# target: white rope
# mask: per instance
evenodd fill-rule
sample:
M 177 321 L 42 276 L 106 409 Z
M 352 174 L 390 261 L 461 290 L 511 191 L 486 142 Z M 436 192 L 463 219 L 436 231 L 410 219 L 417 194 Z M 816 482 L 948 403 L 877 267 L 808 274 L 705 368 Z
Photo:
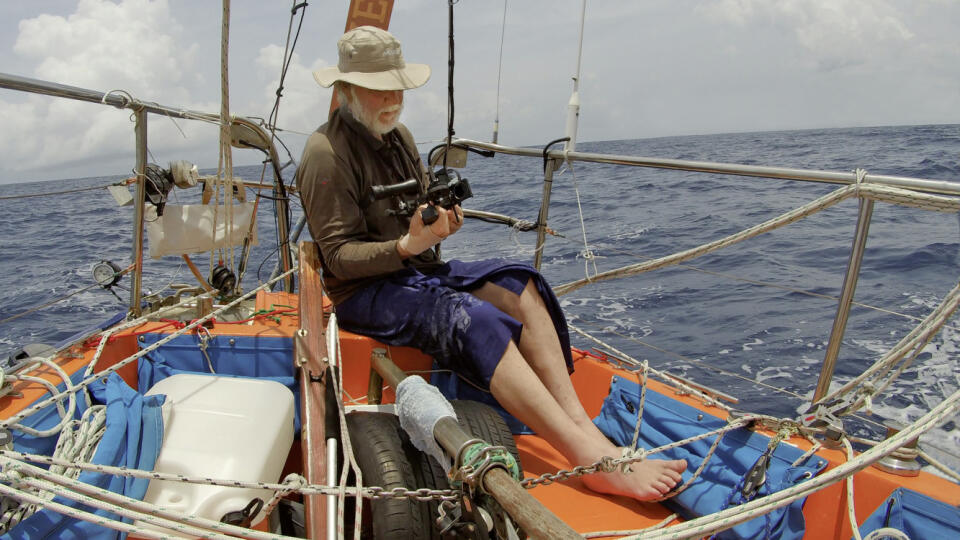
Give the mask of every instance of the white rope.
M 599 273 L 596 264 L 596 256 L 590 248 L 588 243 L 579 190 L 572 160 L 566 157 L 567 168 L 570 171 L 576 199 L 581 230 L 584 249 L 580 254 L 584 259 L 584 265 L 585 281 L 590 282 L 593 280 L 588 267 L 592 264 L 594 277 Z M 563 153 L 567 154 L 566 149 Z
M 855 540 L 863 540 L 859 530 L 859 526 L 857 522 L 854 505 L 855 504 L 854 495 L 854 475 L 850 475 L 845 479 L 846 487 L 847 511 L 849 523 Z M 848 462 L 854 460 L 854 452 L 849 440 L 845 436 L 840 439 L 845 449 Z M 858 168 L 858 178 L 860 170 Z
M 337 533 L 342 538 L 344 534 L 344 509 L 346 500 L 347 480 L 350 469 L 354 471 L 355 479 L 355 488 L 358 493 L 362 488 L 362 472 L 356 461 L 347 427 L 345 409 L 343 403 L 343 369 L 336 369 L 337 377 L 332 377 L 334 384 L 334 393 L 337 398 L 338 415 L 343 459 L 345 464 L 338 482 Z M 355 501 L 354 526 L 354 538 L 360 538 L 362 517 L 362 506 L 364 502 L 362 498 L 356 496 Z M 337 349 L 337 365 L 342 367 L 342 348 L 339 344 L 339 330 L 335 326 L 334 330 L 338 344 Z
M 942 473 L 953 479 L 953 481 L 960 483 L 960 474 L 959 474 L 923 450 L 918 450 L 918 455 L 932 466 Z
M 86 409 L 79 420 L 72 420 L 72 414 L 65 419 L 70 420 L 63 426 L 51 456 L 64 463 L 50 466 L 49 474 L 58 475 L 66 478 L 77 479 L 82 471 L 65 464 L 77 461 L 87 462 L 92 459 L 105 431 L 106 417 L 106 405 L 97 405 Z M 5 506 L 0 521 L 0 530 L 8 530 L 37 512 L 38 504 L 23 504 L 12 508 Z M 37 490 L 32 494 L 44 500 L 52 500 L 56 494 L 42 490 Z
M 859 168 L 855 168 L 856 180 L 854 184 L 856 188 L 855 192 L 857 197 L 860 198 L 861 194 L 860 189 L 863 183 L 863 181 L 867 173 L 866 169 Z M 859 537 L 857 540 L 861 540 Z
M 54 362 L 42 357 L 34 365 L 26 367 L 25 372 L 40 366 L 48 367 L 54 370 L 61 378 L 66 389 L 55 402 L 61 420 L 52 427 L 42 430 L 19 424 L 12 424 L 6 428 L 16 430 L 38 438 L 48 437 L 58 432 L 72 420 L 76 406 L 75 388 L 69 376 Z M 43 378 L 22 374 L 6 376 L 12 381 L 20 380 L 44 386 L 50 394 L 58 393 L 57 386 Z M 68 408 L 64 410 L 63 403 L 65 397 L 69 403 Z
M 942 302 L 920 323 L 903 338 L 887 353 L 859 375 L 828 394 L 819 402 L 824 403 L 832 401 L 864 385 L 868 381 L 882 377 L 911 350 L 916 351 L 910 360 L 921 352 L 923 347 L 929 342 L 952 315 L 960 306 L 960 282 L 944 297 Z M 886 389 L 892 382 L 910 363 L 906 363 L 901 368 L 885 381 L 875 386 L 874 394 Z M 860 395 L 850 408 L 853 409 L 864 401 L 864 395 Z
M 638 534 L 644 531 L 659 529 L 667 526 L 678 518 L 678 514 L 673 513 L 662 520 L 658 523 L 652 526 L 642 530 L 623 530 L 601 531 L 592 532 L 581 535 L 586 539 L 609 537 L 620 537 L 634 534 Z
M 152 516 L 173 520 L 222 533 L 246 537 L 257 540 L 264 540 L 280 538 L 287 538 L 204 518 L 196 515 L 188 515 L 101 488 L 70 478 L 51 473 L 40 468 L 4 458 L 0 458 L 3 468 L 15 471 L 21 475 L 21 481 L 28 482 L 32 476 L 34 484 L 55 492 L 59 495 L 72 498 L 68 493 L 73 491 L 102 502 L 105 506 L 97 506 L 118 514 L 117 508 L 130 510 L 137 513 L 128 517 L 145 521 Z M 294 480 L 286 483 L 293 487 L 299 484 Z M 208 531 L 200 531 L 205 535 Z
M 878 540 L 884 538 L 892 538 L 898 540 L 910 540 L 910 537 L 904 531 L 890 527 L 883 527 L 873 531 L 864 538 L 864 540 Z
M 630 448 L 632 450 L 636 450 L 641 427 L 647 388 L 647 378 L 649 370 L 649 361 L 643 360 L 641 369 L 636 373 L 641 390 L 641 393 L 639 401 L 637 418 Z
M 8 496 L 26 503 L 37 504 L 68 517 L 89 522 L 126 533 L 146 538 L 157 539 L 187 539 L 181 536 L 173 536 L 167 533 L 160 533 L 138 527 L 80 510 L 52 501 L 46 501 L 37 497 L 10 487 L 0 482 L 0 494 Z

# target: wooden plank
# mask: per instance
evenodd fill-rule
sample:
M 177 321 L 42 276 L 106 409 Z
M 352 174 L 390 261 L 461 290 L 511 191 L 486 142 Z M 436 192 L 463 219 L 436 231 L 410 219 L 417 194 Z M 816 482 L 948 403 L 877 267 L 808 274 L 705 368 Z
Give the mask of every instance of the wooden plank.
M 324 423 L 325 413 L 326 380 L 324 376 L 328 363 L 324 329 L 323 290 L 320 278 L 318 251 L 315 242 L 300 242 L 299 247 L 300 267 L 299 271 L 300 291 L 299 306 L 300 328 L 295 340 L 295 365 L 298 371 L 301 394 L 301 439 L 304 476 L 309 484 L 327 484 L 325 427 Z M 322 495 L 305 495 L 304 500 L 307 538 L 318 539 L 326 538 L 326 497 Z

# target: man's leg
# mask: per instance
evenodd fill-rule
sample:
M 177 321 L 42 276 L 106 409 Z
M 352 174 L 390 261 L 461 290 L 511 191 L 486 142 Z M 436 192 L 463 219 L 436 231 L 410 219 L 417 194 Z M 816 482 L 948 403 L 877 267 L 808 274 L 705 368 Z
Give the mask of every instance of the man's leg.
M 488 301 L 524 324 L 519 350 L 511 341 L 491 379 L 491 392 L 503 407 L 542 436 L 563 454 L 574 465 L 589 465 L 604 456 L 619 457 L 618 449 L 596 428 L 582 407 L 569 378 L 558 338 L 550 317 L 536 288 L 529 281 L 520 297 L 498 286 L 487 284 L 472 293 L 476 296 Z M 680 473 L 687 467 L 684 461 L 649 460 L 631 465 L 634 472 L 628 475 L 617 473 L 588 475 L 582 478 L 586 485 L 595 491 L 624 495 L 639 499 L 655 498 L 668 491 L 680 481 Z
M 471 293 L 478 297 L 489 302 L 522 323 L 523 329 L 518 347 L 521 354 L 562 408 L 584 431 L 595 431 L 597 435 L 602 436 L 585 411 L 575 391 L 566 368 L 560 342 L 551 318 L 541 297 L 531 279 L 519 296 L 499 286 L 489 283 Z

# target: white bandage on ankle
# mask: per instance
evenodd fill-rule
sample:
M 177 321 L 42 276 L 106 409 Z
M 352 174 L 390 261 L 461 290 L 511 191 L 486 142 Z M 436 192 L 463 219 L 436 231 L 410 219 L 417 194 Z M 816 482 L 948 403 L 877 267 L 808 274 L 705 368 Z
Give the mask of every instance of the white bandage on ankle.
M 408 233 L 401 237 L 398 244 L 402 252 L 408 253 L 412 256 L 418 255 L 440 242 L 442 238 L 431 231 L 428 226 L 423 228 L 422 233 L 414 237 Z

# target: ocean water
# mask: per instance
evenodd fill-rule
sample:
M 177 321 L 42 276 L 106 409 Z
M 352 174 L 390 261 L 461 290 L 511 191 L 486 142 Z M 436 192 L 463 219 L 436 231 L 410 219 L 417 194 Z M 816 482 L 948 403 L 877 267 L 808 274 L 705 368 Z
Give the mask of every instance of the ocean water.
M 853 236 L 858 204 L 850 199 L 802 221 L 682 265 L 624 279 L 593 284 L 560 298 L 570 322 L 638 359 L 740 398 L 738 408 L 795 417 L 813 393 L 831 327 Z M 553 285 L 585 277 L 584 235 L 600 272 L 697 246 L 772 218 L 838 188 L 823 184 L 579 163 L 555 177 L 549 222 L 562 237 L 548 237 L 542 271 Z M 103 258 L 125 267 L 131 260 L 131 207 L 117 207 L 105 188 L 29 199 L 8 197 L 103 186 L 123 177 L 114 176 L 0 186 L 0 359 L 29 343 L 55 343 L 125 308 L 128 292 L 117 290 L 123 301 L 92 285 L 91 266 Z M 958 283 L 960 232 L 957 216 L 877 202 L 855 300 L 884 310 L 854 306 L 841 349 L 835 381 L 848 381 L 896 343 Z M 579 151 L 845 171 L 861 168 L 873 173 L 960 182 L 960 124 L 746 133 L 580 143 Z M 955 316 L 888 393 L 875 400 L 874 415 L 850 424 L 858 434 L 874 433 L 882 420 L 911 421 L 960 388 L 960 320 Z M 462 174 L 469 179 L 475 196 L 464 206 L 535 221 L 542 189 L 542 163 L 538 159 L 504 156 L 485 158 L 473 154 Z M 443 258 L 507 257 L 527 261 L 533 260 L 535 234 L 470 220 L 459 233 L 444 243 Z M 276 261 L 271 203 L 264 200 L 259 211 L 259 245 L 252 252 L 244 282 L 247 291 L 268 277 Z M 178 257 L 146 261 L 144 289 L 155 292 L 176 283 L 196 284 Z M 960 433 L 955 418 L 921 439 L 934 454 L 960 468 Z M 236 168 L 236 175 L 259 182 L 261 166 Z M 198 194 L 176 190 L 170 204 L 195 202 Z M 573 334 L 573 346 L 589 349 L 594 344 Z M 209 268 L 208 256 L 193 258 L 202 269 Z M 301 214 L 299 201 L 293 200 L 293 219 Z M 74 292 L 69 300 L 37 308 Z

